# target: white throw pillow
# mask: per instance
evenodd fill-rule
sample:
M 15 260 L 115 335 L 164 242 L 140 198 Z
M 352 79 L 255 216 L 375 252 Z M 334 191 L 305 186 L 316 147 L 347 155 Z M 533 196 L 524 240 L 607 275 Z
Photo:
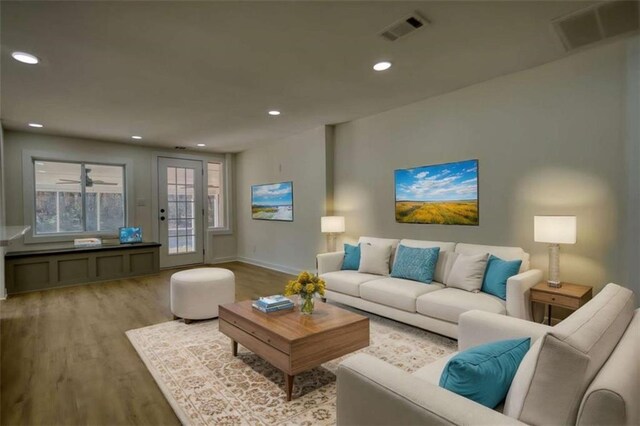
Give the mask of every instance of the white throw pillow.
M 389 261 L 392 249 L 392 245 L 378 245 L 360 244 L 361 256 L 358 272 L 380 275 L 389 275 Z
M 473 292 L 478 292 L 481 290 L 484 276 L 486 270 L 489 254 L 485 253 L 480 255 L 470 255 L 458 254 L 447 277 L 446 286 Z

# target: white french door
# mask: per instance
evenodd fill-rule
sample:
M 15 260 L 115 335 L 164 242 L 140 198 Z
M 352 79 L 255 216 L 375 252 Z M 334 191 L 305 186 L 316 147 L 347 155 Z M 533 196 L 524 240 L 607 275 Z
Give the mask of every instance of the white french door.
M 204 259 L 203 244 L 204 231 L 203 226 L 203 165 L 201 161 L 167 158 L 160 157 L 158 161 L 158 209 L 159 237 L 162 245 L 160 253 L 160 263 L 162 267 L 173 267 L 192 264 L 203 263 Z

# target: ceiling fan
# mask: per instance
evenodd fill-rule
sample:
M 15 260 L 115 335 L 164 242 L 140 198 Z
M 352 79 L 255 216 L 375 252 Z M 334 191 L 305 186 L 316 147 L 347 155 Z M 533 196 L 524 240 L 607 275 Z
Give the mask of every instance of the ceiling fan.
M 89 177 L 91 170 L 87 168 L 85 171 L 85 187 L 91 187 L 95 184 L 102 185 L 110 185 L 114 186 L 119 184 L 115 182 L 108 182 L 101 180 L 94 180 Z M 56 184 L 62 185 L 69 184 L 80 184 L 81 180 L 67 179 L 60 178 Z

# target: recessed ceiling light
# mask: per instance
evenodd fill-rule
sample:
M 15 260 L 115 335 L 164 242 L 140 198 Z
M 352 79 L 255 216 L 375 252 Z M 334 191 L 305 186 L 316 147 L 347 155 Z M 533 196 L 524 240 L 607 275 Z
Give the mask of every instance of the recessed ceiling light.
M 205 147 L 206 145 L 202 143 L 198 143 L 197 146 L 200 147 Z
M 391 62 L 385 61 L 381 61 L 383 62 L 379 62 L 374 65 L 373 68 L 376 71 L 383 71 L 388 69 L 392 66 Z
M 42 124 L 36 123 L 28 123 L 29 128 L 30 127 L 37 128 L 42 128 L 43 126 Z
M 272 110 L 268 111 L 268 114 L 272 116 L 277 116 L 281 114 L 281 112 L 277 110 Z
M 137 140 L 141 140 L 142 138 L 141 136 L 133 135 L 135 136 L 131 136 L 131 138 Z
M 35 56 L 29 53 L 16 51 L 11 54 L 12 57 L 16 60 L 23 63 L 28 64 L 35 64 L 39 63 L 39 59 Z

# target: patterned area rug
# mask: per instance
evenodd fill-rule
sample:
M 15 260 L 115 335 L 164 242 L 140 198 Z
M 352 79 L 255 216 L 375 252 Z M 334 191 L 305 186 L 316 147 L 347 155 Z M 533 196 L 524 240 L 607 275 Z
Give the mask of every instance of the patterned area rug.
M 241 346 L 237 357 L 232 357 L 229 338 L 219 332 L 217 320 L 187 324 L 180 321 L 172 321 L 130 331 L 126 334 L 151 373 L 182 423 L 186 425 L 221 425 L 225 424 L 270 425 L 335 425 L 336 377 L 335 372 L 340 361 L 350 355 L 332 361 L 295 377 L 293 400 L 286 403 L 283 373 Z M 361 350 L 409 372 L 413 372 L 423 366 L 456 350 L 456 341 L 373 315 L 367 314 L 370 319 L 371 346 Z

